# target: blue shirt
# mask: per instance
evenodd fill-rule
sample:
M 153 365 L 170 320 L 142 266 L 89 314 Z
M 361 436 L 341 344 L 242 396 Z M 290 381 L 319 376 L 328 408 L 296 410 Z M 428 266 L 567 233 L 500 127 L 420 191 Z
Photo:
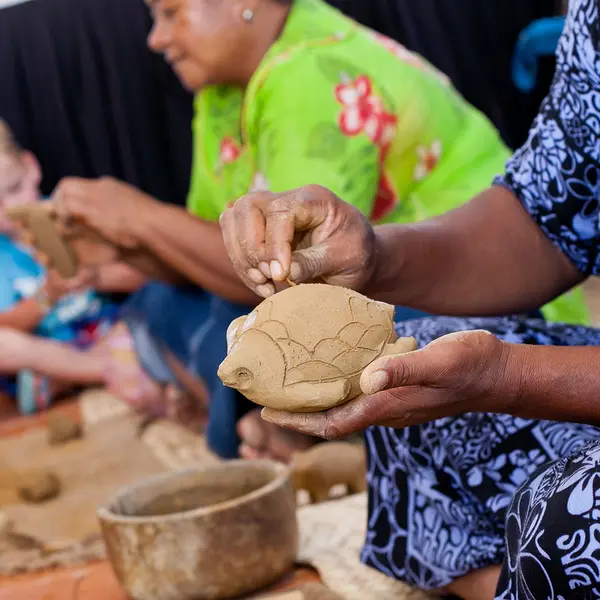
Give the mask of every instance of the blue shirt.
M 5 312 L 13 308 L 16 304 L 33 296 L 43 284 L 45 277 L 45 269 L 35 259 L 28 250 L 10 238 L 4 235 L 0 235 L 0 312 Z M 65 342 L 76 340 L 78 329 L 83 325 L 100 319 L 103 313 L 103 299 L 92 291 L 88 291 L 66 296 L 57 304 L 38 326 L 34 333 L 42 336 Z

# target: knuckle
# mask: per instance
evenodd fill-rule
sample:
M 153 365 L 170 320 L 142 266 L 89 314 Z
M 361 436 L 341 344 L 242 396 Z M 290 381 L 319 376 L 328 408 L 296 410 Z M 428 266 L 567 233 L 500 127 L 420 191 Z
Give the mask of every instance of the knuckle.
M 340 440 L 345 435 L 343 426 L 340 422 L 339 424 L 336 419 L 328 416 L 326 422 L 323 432 L 322 437 L 327 440 L 330 441 Z
M 406 386 L 411 380 L 411 368 L 405 359 L 399 358 L 401 359 L 392 359 L 387 363 L 386 368 L 390 382 L 390 386 L 388 387 L 398 388 Z
M 330 199 L 336 197 L 329 189 L 319 184 L 311 184 L 306 186 L 300 190 L 300 195 L 304 197 L 307 200 L 317 200 Z
M 233 206 L 232 208 L 228 208 L 220 215 L 219 220 L 222 229 L 227 230 L 231 229 L 233 222 L 233 218 L 234 210 Z
M 290 214 L 293 206 L 293 201 L 289 198 L 285 196 L 275 198 L 267 205 L 266 209 L 266 213 L 268 218 L 286 216 Z

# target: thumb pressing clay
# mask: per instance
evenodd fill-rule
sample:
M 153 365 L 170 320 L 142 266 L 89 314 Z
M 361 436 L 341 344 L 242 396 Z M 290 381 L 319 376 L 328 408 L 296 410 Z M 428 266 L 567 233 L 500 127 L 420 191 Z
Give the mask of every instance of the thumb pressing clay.
M 239 391 L 256 404 L 274 409 L 300 413 L 323 411 L 344 403 L 360 395 L 360 375 L 367 366 L 381 356 L 402 354 L 418 349 L 414 338 L 398 338 L 394 328 L 394 306 L 374 301 L 354 291 L 345 288 L 323 284 L 305 284 L 289 288 L 264 301 L 249 315 L 235 320 L 228 329 L 228 356 L 219 367 L 218 374 L 224 384 Z

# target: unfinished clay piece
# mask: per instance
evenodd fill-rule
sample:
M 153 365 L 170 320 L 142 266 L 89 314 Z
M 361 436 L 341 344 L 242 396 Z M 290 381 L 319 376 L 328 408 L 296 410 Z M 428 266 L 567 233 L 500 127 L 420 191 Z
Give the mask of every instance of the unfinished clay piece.
M 371 300 L 356 292 L 345 288 L 323 284 L 304 284 L 289 288 L 264 301 L 249 315 L 235 320 L 228 329 L 228 356 L 219 368 L 218 375 L 225 385 L 238 390 L 253 402 L 266 407 L 298 413 L 323 411 L 344 403 L 360 395 L 360 375 L 368 365 L 381 356 L 400 354 L 415 350 L 418 346 L 413 338 L 398 339 L 393 323 L 394 307 L 388 304 Z
M 48 422 L 48 443 L 51 445 L 61 445 L 82 437 L 83 433 L 81 425 L 66 415 L 58 413 L 50 416 Z
M 329 500 L 330 491 L 334 487 L 342 484 L 346 486 L 348 494 L 353 494 L 365 491 L 367 487 L 366 480 L 367 469 L 366 464 L 366 452 L 363 444 L 344 442 L 330 442 L 318 444 L 305 452 L 298 452 L 294 454 L 292 466 L 292 481 L 296 490 L 303 490 L 309 493 L 311 503 L 320 503 Z
M 56 498 L 61 493 L 61 482 L 55 474 L 50 472 L 40 472 L 28 477 L 19 485 L 19 495 L 25 501 L 31 503 L 42 503 Z
M 12 207 L 6 211 L 7 216 L 19 222 L 32 233 L 36 247 L 50 262 L 49 266 L 53 268 L 64 278 L 70 278 L 76 275 L 78 268 L 78 263 L 76 255 L 69 243 L 63 239 L 57 230 L 55 220 L 43 203 Z

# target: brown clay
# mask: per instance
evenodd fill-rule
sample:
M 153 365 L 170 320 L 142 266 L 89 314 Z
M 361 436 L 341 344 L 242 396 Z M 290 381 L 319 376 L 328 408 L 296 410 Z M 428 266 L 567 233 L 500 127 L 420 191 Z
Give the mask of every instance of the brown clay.
M 342 597 L 328 588 L 321 584 L 315 583 L 309 583 L 299 588 L 286 592 L 265 596 L 260 600 L 342 600 Z
M 27 477 L 25 477 L 19 486 L 18 492 L 21 499 L 27 502 L 38 504 L 54 499 L 60 494 L 62 486 L 58 477 L 53 472 L 39 472 Z
M 119 257 L 119 252 L 112 244 L 87 227 L 79 223 L 66 226 L 58 221 L 48 208 L 49 203 L 41 203 L 10 208 L 5 212 L 8 217 L 20 223 L 33 237 L 32 242 L 38 251 L 48 259 L 50 267 L 56 270 L 63 278 L 69 278 L 76 275 L 79 267 L 95 267 L 117 261 Z
M 106 507 L 100 508 L 98 514 L 108 555 L 118 579 L 131 597 L 137 600 L 220 600 L 242 597 L 271 585 L 292 569 L 297 553 L 298 538 L 295 496 L 288 467 L 269 461 L 246 461 L 238 460 L 207 467 L 162 475 L 123 490 Z
M 311 503 L 320 503 L 329 500 L 330 491 L 335 486 L 343 484 L 347 487 L 348 494 L 353 494 L 365 491 L 367 487 L 366 480 L 367 469 L 366 464 L 366 452 L 363 444 L 344 442 L 325 442 L 317 445 L 307 451 L 294 453 L 292 468 L 292 481 L 296 490 L 303 490 L 309 493 Z
M 49 259 L 49 267 L 54 268 L 63 278 L 70 278 L 76 275 L 78 268 L 77 258 L 72 248 L 62 237 L 57 230 L 56 221 L 43 203 L 10 208 L 6 212 L 7 216 L 21 223 L 33 236 L 36 249 Z
M 83 430 L 81 425 L 68 416 L 60 413 L 54 413 L 49 417 L 48 424 L 48 443 L 53 446 L 65 444 L 73 440 L 82 438 L 83 434 Z
M 275 409 L 298 413 L 323 411 L 344 403 L 362 394 L 359 383 L 361 374 L 368 365 L 381 356 L 400 354 L 415 350 L 418 346 L 413 338 L 398 339 L 393 323 L 394 307 L 388 304 L 371 300 L 356 292 L 345 288 L 323 284 L 304 284 L 289 288 L 264 301 L 249 315 L 235 320 L 228 329 L 228 355 L 219 368 L 218 375 L 225 385 L 238 390 L 256 404 Z

